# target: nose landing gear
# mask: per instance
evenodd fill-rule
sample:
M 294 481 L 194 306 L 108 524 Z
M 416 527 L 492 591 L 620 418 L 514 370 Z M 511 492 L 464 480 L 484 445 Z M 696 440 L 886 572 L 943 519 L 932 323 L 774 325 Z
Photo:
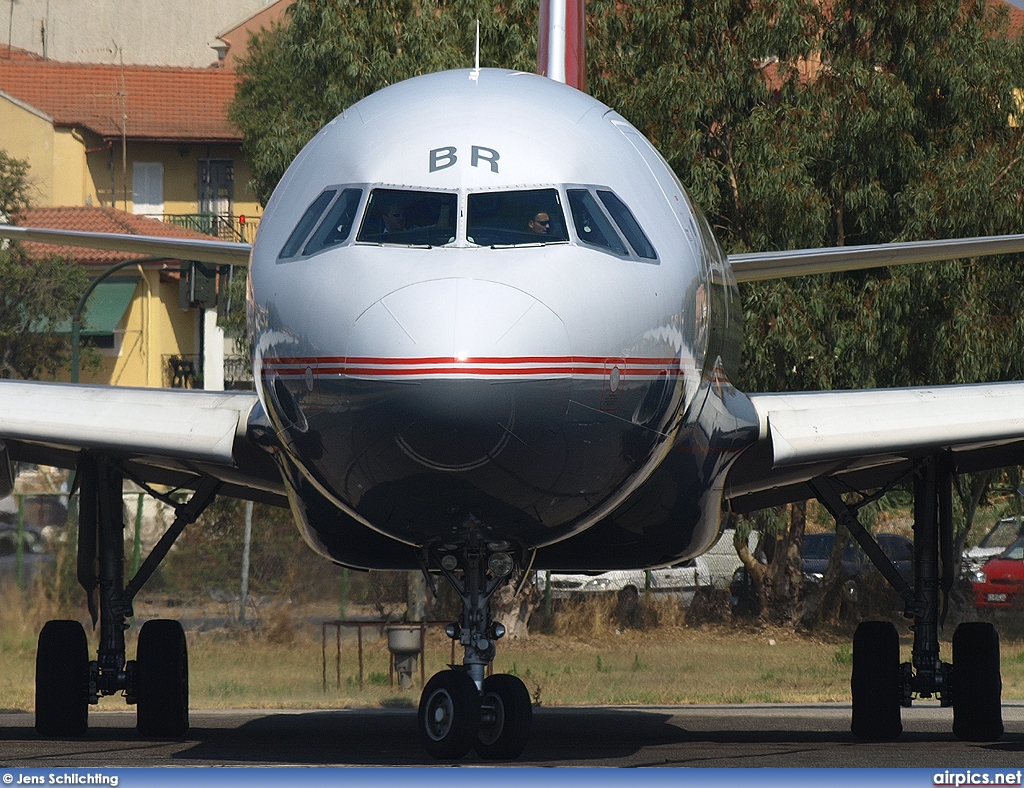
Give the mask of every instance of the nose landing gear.
M 432 559 L 462 598 L 462 612 L 458 621 L 448 625 L 446 633 L 464 647 L 464 663 L 434 675 L 423 690 L 419 706 L 418 720 L 424 747 L 431 756 L 441 759 L 459 759 L 475 749 L 479 757 L 490 760 L 505 760 L 517 758 L 526 747 L 532 720 L 532 705 L 528 690 L 518 677 L 502 674 L 485 677 L 486 668 L 494 659 L 497 641 L 506 633 L 501 624 L 492 620 L 489 601 L 494 592 L 509 580 L 516 563 L 507 542 L 486 543 L 477 536 L 467 545 L 446 545 L 430 551 Z

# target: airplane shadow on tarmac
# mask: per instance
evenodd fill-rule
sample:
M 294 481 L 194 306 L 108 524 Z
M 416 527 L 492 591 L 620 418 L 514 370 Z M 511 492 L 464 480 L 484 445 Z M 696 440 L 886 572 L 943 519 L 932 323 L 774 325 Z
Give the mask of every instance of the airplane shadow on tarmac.
M 650 766 L 822 766 L 929 765 L 935 759 L 927 753 L 943 752 L 942 762 L 951 765 L 962 758 L 969 762 L 1017 762 L 1024 749 L 1024 734 L 1009 732 L 999 742 L 981 745 L 958 742 L 948 730 L 905 731 L 897 743 L 875 744 L 858 742 L 834 716 L 823 725 L 821 719 L 792 717 L 784 711 L 760 710 L 748 716 L 722 715 L 717 712 L 676 714 L 670 709 L 542 708 L 535 711 L 532 735 L 526 751 L 513 765 Z M 22 745 L 2 748 L 14 756 L 8 763 L 73 766 L 100 762 L 112 766 L 199 765 L 285 765 L 432 766 L 444 764 L 427 756 L 420 745 L 415 709 L 375 709 L 286 712 L 239 712 L 237 722 L 231 712 L 193 713 L 193 726 L 184 740 L 143 740 L 127 722 L 132 716 L 117 716 L 115 724 L 96 724 L 81 740 L 49 741 L 39 739 L 25 714 L 27 725 L 0 726 L 0 741 Z M 471 755 L 455 763 L 470 765 L 501 765 Z

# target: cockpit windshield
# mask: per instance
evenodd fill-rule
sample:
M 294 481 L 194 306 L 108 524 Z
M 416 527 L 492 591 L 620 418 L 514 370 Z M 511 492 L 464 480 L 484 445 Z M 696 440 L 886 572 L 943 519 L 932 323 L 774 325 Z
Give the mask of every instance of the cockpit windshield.
M 346 188 L 335 202 L 326 216 L 303 250 L 303 255 L 310 255 L 345 242 L 348 238 L 351 232 L 359 202 L 363 191 L 357 188 Z
M 365 186 L 329 186 L 307 207 L 279 253 L 281 263 L 303 258 L 337 247 L 357 243 L 422 248 L 462 245 L 460 220 L 465 210 L 465 242 L 474 246 L 500 249 L 558 244 L 584 245 L 627 260 L 657 263 L 657 253 L 629 208 L 609 189 L 596 186 L 569 185 L 563 190 L 554 187 L 467 193 L 463 205 L 457 192 L 388 187 L 371 188 L 364 204 Z
M 307 209 L 290 235 L 280 253 L 279 258 L 284 259 L 292 258 L 298 254 L 304 242 L 324 211 L 337 194 L 337 189 L 327 189 L 320 194 Z
M 413 246 L 440 246 L 454 242 L 456 235 L 457 205 L 457 194 L 451 193 L 388 189 L 374 189 L 370 195 L 357 241 L 364 242 Z
M 625 256 L 628 252 L 609 221 L 599 207 L 591 192 L 585 189 L 569 189 L 567 194 L 577 234 L 582 243 L 608 250 L 618 255 Z
M 531 190 L 471 193 L 468 197 L 467 239 L 469 243 L 481 246 L 510 246 L 557 243 L 563 243 L 569 240 L 558 191 L 552 188 Z

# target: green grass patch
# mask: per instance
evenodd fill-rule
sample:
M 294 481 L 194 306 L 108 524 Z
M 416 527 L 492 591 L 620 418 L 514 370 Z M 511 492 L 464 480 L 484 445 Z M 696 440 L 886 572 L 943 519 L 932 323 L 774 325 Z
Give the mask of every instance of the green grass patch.
M 849 634 L 802 636 L 790 630 L 666 625 L 647 631 L 617 631 L 604 616 L 583 610 L 573 614 L 585 627 L 577 634 L 557 626 L 555 634 L 500 641 L 493 671 L 519 675 L 535 702 L 545 705 L 650 705 L 848 701 L 852 651 Z M 354 630 L 346 630 L 338 655 L 332 630 L 323 649 L 319 628 L 303 623 L 313 611 L 290 606 L 285 613 L 266 614 L 263 626 L 187 633 L 191 671 L 191 704 L 193 708 L 317 708 L 378 707 L 414 708 L 419 698 L 419 669 L 409 690 L 391 686 L 386 641 L 375 628 L 364 631 L 362 685 Z M 34 614 L 15 615 L 9 606 L 0 616 L 0 709 L 32 711 L 34 700 L 34 667 L 36 635 L 41 622 Z M 1024 640 L 1004 634 L 1002 642 L 1003 698 L 1024 699 Z M 428 677 L 451 662 L 451 643 L 438 628 L 427 632 L 425 673 Z M 100 708 L 125 708 L 122 697 L 103 698 Z M 901 637 L 902 659 L 909 660 L 911 639 Z M 128 656 L 135 656 L 134 631 L 128 631 Z M 941 655 L 948 660 L 952 649 L 943 642 Z M 52 617 L 66 617 L 66 612 L 41 611 Z M 89 630 L 91 649 L 95 648 L 96 634 Z

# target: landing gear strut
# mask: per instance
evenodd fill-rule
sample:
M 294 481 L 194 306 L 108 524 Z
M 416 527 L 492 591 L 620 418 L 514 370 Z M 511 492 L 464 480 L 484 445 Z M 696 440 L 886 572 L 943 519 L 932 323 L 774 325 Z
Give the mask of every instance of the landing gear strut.
M 940 661 L 938 633 L 946 612 L 940 613 L 940 601 L 945 603 L 954 580 L 952 488 L 955 469 L 949 455 L 941 454 L 922 460 L 912 472 L 914 495 L 914 585 L 911 589 L 857 518 L 858 510 L 884 493 L 863 497 L 855 503 L 846 503 L 831 479 L 818 479 L 812 482 L 817 497 L 838 522 L 844 524 L 905 603 L 905 617 L 913 621 L 914 638 L 911 663 L 899 663 L 899 640 L 894 626 L 887 622 L 862 622 L 855 633 L 851 686 L 853 705 L 852 731 L 857 738 L 880 741 L 895 740 L 902 732 L 900 708 L 910 706 L 914 698 L 938 697 L 942 706 L 953 706 L 953 732 L 960 739 L 970 741 L 995 741 L 1003 734 L 998 634 L 990 623 L 978 622 L 959 624 L 953 636 L 953 664 Z
M 446 633 L 464 647 L 464 663 L 433 675 L 421 694 L 418 719 L 424 747 L 431 756 L 441 759 L 459 759 L 474 749 L 481 758 L 492 760 L 515 759 L 526 747 L 532 720 L 532 705 L 528 690 L 518 677 L 502 674 L 485 677 L 486 668 L 494 659 L 497 641 L 506 633 L 501 624 L 492 620 L 489 601 L 494 592 L 508 581 L 516 564 L 510 544 L 503 542 L 485 542 L 477 531 L 464 544 L 435 547 L 430 552 L 431 562 L 438 567 L 462 598 L 462 612 L 458 621 L 448 625 Z
M 176 519 L 128 584 L 124 583 L 122 487 L 125 473 L 108 457 L 87 455 L 79 462 L 80 503 L 78 551 L 78 580 L 86 591 L 93 624 L 99 623 L 100 639 L 96 660 L 89 662 L 86 632 L 78 621 L 48 621 L 39 636 L 36 664 L 36 730 L 45 737 L 72 737 L 86 734 L 88 705 L 97 703 L 100 697 L 123 692 L 128 703 L 138 705 L 138 731 L 148 737 L 181 737 L 188 729 L 188 667 L 185 635 L 178 621 L 152 620 L 143 625 L 138 638 L 137 660 L 126 660 L 125 636 L 135 597 L 187 524 L 193 522 L 213 500 L 221 483 L 208 478 L 201 480 L 193 497 L 184 505 L 148 490 L 176 508 Z

